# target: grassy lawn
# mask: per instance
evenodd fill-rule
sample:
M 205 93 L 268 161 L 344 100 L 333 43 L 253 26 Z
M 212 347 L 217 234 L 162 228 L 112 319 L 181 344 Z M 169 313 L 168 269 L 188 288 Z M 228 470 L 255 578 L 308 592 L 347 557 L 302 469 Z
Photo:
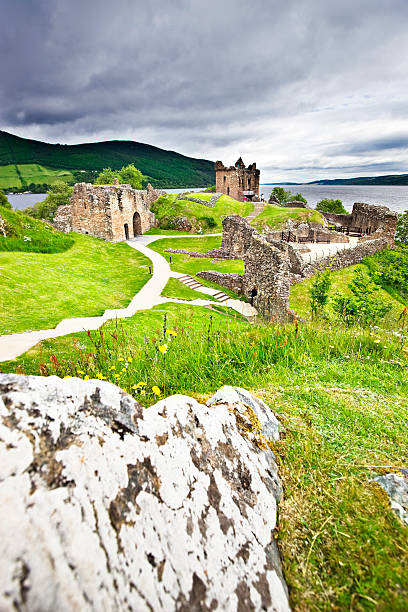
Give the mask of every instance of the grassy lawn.
M 224 384 L 240 385 L 249 389 L 266 401 L 277 414 L 282 424 L 282 440 L 272 445 L 277 458 L 285 491 L 279 510 L 278 539 L 293 610 L 405 610 L 408 597 L 408 529 L 403 527 L 390 508 L 387 498 L 371 478 L 385 469 L 379 466 L 405 467 L 408 456 L 408 438 L 406 434 L 406 408 L 408 404 L 408 344 L 389 330 L 333 327 L 316 323 L 282 327 L 261 323 L 251 324 L 224 311 L 218 314 L 207 309 L 169 303 L 141 313 L 123 322 L 110 321 L 98 332 L 46 341 L 17 360 L 0 366 L 5 371 L 107 378 L 128 390 L 145 406 L 154 402 L 153 386 L 157 384 L 162 394 L 185 393 L 203 400 Z M 166 346 L 164 354 L 157 349 Z
M 297 220 L 302 220 L 322 224 L 323 222 L 322 217 L 318 211 L 300 208 L 288 208 L 267 204 L 261 213 L 251 221 L 251 225 L 259 231 L 263 231 L 268 227 L 272 229 L 279 229 L 284 223 L 290 219 Z
M 312 278 L 291 286 L 289 304 L 296 313 L 302 317 L 311 317 L 310 304 L 310 298 L 309 289 L 313 280 Z M 367 270 L 366 265 L 360 264 L 357 266 L 350 266 L 341 270 L 331 272 L 332 285 L 329 293 L 329 297 L 337 293 L 344 294 L 351 294 L 348 284 L 353 280 L 353 273 L 358 267 Z M 402 303 L 396 299 L 385 290 L 381 288 L 378 292 L 378 297 L 381 302 L 391 304 L 392 308 L 386 316 L 386 322 L 390 321 L 394 323 L 401 313 L 404 307 Z M 326 309 L 328 316 L 333 315 L 333 311 L 330 305 L 330 299 Z
M 12 164 L 14 165 L 0 166 L 0 189 L 8 189 L 14 187 L 21 188 L 31 183 L 40 184 L 44 183 L 51 184 L 57 180 L 61 179 L 68 180 L 73 180 L 73 176 L 71 172 L 67 170 L 58 170 L 46 167 L 39 164 Z
M 244 265 L 242 260 L 227 260 L 218 262 L 214 262 L 209 258 L 195 258 L 184 254 L 166 253 L 165 249 L 169 248 L 178 249 L 184 249 L 203 253 L 214 248 L 218 248 L 221 244 L 221 236 L 215 236 L 213 237 L 161 239 L 149 245 L 150 248 L 164 256 L 168 260 L 172 259 L 171 269 L 175 271 L 185 273 L 193 276 L 198 272 L 204 270 L 214 270 L 222 272 L 235 272 L 240 274 L 244 274 Z
M 79 234 L 69 234 L 74 240 L 74 245 L 65 252 L 51 254 L 15 252 L 0 252 L 0 334 L 6 334 L 54 327 L 64 318 L 101 315 L 107 308 L 125 307 L 149 278 L 148 266 L 151 261 L 124 243 L 112 244 L 102 240 Z
M 250 202 L 239 202 L 227 195 L 222 195 L 213 208 L 191 201 L 177 199 L 178 194 L 169 194 L 159 198 L 151 207 L 160 223 L 160 226 L 167 229 L 174 229 L 175 218 L 186 217 L 192 222 L 194 234 L 199 230 L 205 233 L 214 233 L 222 231 L 222 219 L 226 216 L 232 214 L 237 214 L 244 217 L 248 215 L 254 208 L 254 204 Z M 208 201 L 212 194 L 194 194 L 194 196 L 205 200 L 201 196 L 209 195 Z
M 160 295 L 167 297 L 176 298 L 190 301 L 197 299 L 204 299 L 212 301 L 217 301 L 212 296 L 192 289 L 187 286 L 177 279 L 175 278 L 170 278 L 168 282 Z

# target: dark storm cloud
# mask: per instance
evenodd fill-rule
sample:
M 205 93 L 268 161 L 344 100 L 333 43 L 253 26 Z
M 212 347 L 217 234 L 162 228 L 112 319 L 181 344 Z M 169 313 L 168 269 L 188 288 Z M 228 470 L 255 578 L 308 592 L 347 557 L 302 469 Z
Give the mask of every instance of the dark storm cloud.
M 382 119 L 395 122 L 393 132 L 405 121 L 404 112 L 408 52 L 405 31 L 408 3 L 404 0 L 342 0 L 216 0 L 148 0 L 69 0 L 3 0 L 0 27 L 0 126 L 25 136 L 67 142 L 113 138 L 132 138 L 204 157 L 233 156 L 241 148 L 266 167 L 272 163 L 289 168 L 327 167 L 335 154 L 353 156 L 388 151 L 398 139 L 377 138 L 370 125 Z M 312 160 L 307 147 L 299 146 L 301 131 L 315 149 Z M 351 132 L 343 149 L 346 130 Z M 338 168 L 348 165 L 340 158 Z
M 355 154 L 377 151 L 385 151 L 391 149 L 404 149 L 408 148 L 408 134 L 401 135 L 396 135 L 385 138 L 354 143 L 350 147 L 343 149 L 350 153 L 357 153 Z

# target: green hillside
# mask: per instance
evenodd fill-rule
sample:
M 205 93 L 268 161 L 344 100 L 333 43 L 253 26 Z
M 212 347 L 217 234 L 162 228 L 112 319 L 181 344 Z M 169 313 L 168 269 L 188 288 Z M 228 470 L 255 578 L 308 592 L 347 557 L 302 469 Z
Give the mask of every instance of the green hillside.
M 164 188 L 179 187 L 200 187 L 209 186 L 215 183 L 215 175 L 213 162 L 203 159 L 191 158 L 172 151 L 168 151 L 146 144 L 130 141 L 110 141 L 73 145 L 51 144 L 19 137 L 0 130 L 0 184 L 3 189 L 20 188 L 31 183 L 47 182 L 46 174 L 64 171 L 98 171 L 108 166 L 116 170 L 130 163 L 134 163 L 150 181 L 155 186 Z M 37 165 L 38 172 L 33 172 L 33 164 Z

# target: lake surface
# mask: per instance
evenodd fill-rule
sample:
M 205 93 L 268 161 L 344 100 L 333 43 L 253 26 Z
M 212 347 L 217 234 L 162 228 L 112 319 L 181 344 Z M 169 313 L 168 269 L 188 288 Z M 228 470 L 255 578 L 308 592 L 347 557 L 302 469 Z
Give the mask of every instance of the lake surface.
M 319 201 L 324 198 L 340 199 L 347 210 L 351 211 L 354 202 L 363 202 L 371 204 L 383 205 L 387 206 L 391 209 L 400 213 L 408 209 L 408 186 L 335 186 L 313 185 L 282 185 L 285 189 L 289 190 L 293 193 L 300 193 L 307 199 L 309 206 L 314 208 Z M 7 196 L 14 209 L 23 209 L 45 199 L 48 194 L 14 194 Z M 260 191 L 267 201 L 274 185 L 260 185 Z M 169 193 L 174 193 L 200 191 L 197 187 L 192 189 L 165 189 Z
M 324 198 L 340 199 L 346 209 L 351 212 L 354 202 L 362 202 L 370 204 L 383 205 L 399 213 L 401 213 L 408 209 L 408 186 L 344 186 L 306 185 L 281 185 L 284 189 L 289 190 L 294 194 L 301 193 L 306 199 L 310 207 L 315 208 L 316 204 Z M 260 194 L 263 193 L 266 202 L 273 189 L 274 185 L 260 185 Z

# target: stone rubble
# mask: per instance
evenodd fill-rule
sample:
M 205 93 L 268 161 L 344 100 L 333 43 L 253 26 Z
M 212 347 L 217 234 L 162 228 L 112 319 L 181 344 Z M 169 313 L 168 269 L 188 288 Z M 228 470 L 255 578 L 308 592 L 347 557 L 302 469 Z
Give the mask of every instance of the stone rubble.
M 276 418 L 265 404 L 240 388 L 222 387 L 206 406 L 189 397 L 177 395 L 162 400 L 147 410 L 117 387 L 105 381 L 0 375 L 0 493 L 1 497 L 0 544 L 2 567 L 0 574 L 0 609 L 49 612 L 109 610 L 199 611 L 289 611 L 288 598 L 274 537 L 278 502 L 281 492 L 274 455 L 263 440 L 277 440 L 279 428 Z
M 376 482 L 384 489 L 390 500 L 391 507 L 400 519 L 408 526 L 408 470 L 402 470 L 406 473 L 403 476 L 395 473 L 390 473 L 378 476 L 373 479 Z

